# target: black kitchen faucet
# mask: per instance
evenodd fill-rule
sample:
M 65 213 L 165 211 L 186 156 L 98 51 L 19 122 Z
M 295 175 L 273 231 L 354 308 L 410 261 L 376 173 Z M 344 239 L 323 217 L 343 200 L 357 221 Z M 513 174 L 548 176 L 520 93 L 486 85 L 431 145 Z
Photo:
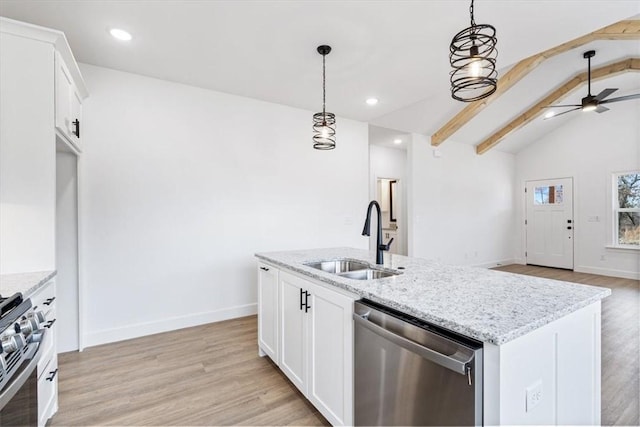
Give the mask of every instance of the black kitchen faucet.
M 364 236 L 370 236 L 370 225 L 371 211 L 373 206 L 375 206 L 377 213 L 377 231 L 376 254 L 376 264 L 383 265 L 383 251 L 388 251 L 392 242 L 395 239 L 391 238 L 387 244 L 382 244 L 382 231 L 381 210 L 379 205 L 377 201 L 374 200 L 369 203 L 367 210 L 366 218 L 362 234 Z

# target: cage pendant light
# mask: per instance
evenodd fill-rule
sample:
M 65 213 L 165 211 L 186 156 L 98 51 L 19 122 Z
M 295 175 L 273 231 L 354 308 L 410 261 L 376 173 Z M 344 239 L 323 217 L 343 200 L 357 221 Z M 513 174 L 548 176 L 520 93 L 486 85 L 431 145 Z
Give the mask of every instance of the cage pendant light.
M 313 115 L 313 148 L 320 150 L 331 150 L 335 148 L 335 124 L 336 122 L 334 113 L 326 112 L 325 104 L 326 98 L 325 58 L 331 51 L 331 47 L 327 45 L 322 45 L 317 48 L 318 53 L 322 55 L 323 59 L 322 89 L 323 93 L 323 111 Z
M 450 63 L 453 69 L 450 73 L 451 94 L 454 99 L 464 102 L 473 102 L 488 97 L 496 91 L 497 85 L 497 77 L 496 65 L 497 51 L 496 46 L 497 42 L 495 26 L 485 24 L 476 24 L 474 17 L 474 0 L 472 0 L 470 8 L 471 26 L 461 31 L 454 36 L 450 45 Z

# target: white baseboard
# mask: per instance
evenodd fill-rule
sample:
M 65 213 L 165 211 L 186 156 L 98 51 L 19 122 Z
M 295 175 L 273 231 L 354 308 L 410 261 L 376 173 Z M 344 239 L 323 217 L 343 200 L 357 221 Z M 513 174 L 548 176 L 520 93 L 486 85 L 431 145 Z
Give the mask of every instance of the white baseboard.
M 476 264 L 473 264 L 472 267 L 485 268 L 490 268 L 507 265 L 516 263 L 516 259 L 505 259 L 503 260 L 494 261 Z
M 243 305 L 226 308 L 208 312 L 204 312 L 169 318 L 156 321 L 140 323 L 118 328 L 107 329 L 86 334 L 84 338 L 85 348 L 93 346 L 115 342 L 179 329 L 236 318 L 257 314 L 257 303 Z
M 574 268 L 574 271 L 577 272 L 593 274 L 606 276 L 613 277 L 623 278 L 635 280 L 640 280 L 640 272 L 621 270 L 610 269 L 594 267 L 584 266 L 579 266 Z

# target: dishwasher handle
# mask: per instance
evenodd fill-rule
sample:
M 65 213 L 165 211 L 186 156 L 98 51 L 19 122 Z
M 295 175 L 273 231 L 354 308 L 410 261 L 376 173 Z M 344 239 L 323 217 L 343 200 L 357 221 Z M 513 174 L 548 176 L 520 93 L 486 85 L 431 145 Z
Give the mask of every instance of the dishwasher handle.
M 463 347 L 459 350 L 468 350 L 468 354 L 460 355 L 465 356 L 462 360 L 443 354 L 390 331 L 368 320 L 367 314 L 361 315 L 354 313 L 353 318 L 356 323 L 366 328 L 380 336 L 394 343 L 403 348 L 445 368 L 465 376 L 469 375 L 468 364 L 474 360 L 474 352 Z M 457 351 L 454 355 L 458 355 L 461 351 Z

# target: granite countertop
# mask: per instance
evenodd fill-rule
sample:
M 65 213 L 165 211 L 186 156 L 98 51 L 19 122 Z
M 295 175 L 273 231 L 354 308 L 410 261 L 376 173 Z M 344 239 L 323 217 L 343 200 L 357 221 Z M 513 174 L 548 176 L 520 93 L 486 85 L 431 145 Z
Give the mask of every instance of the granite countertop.
M 606 297 L 611 294 L 611 289 L 471 267 L 446 265 L 437 262 L 386 253 L 383 267 L 404 272 L 400 275 L 376 280 L 353 280 L 322 271 L 303 265 L 308 262 L 346 258 L 366 261 L 375 265 L 375 253 L 360 249 L 348 248 L 331 248 L 280 252 L 258 253 L 256 257 L 277 266 L 284 267 L 309 277 L 340 288 L 450 330 L 484 342 L 501 345 Z
M 22 293 L 24 297 L 28 297 L 38 290 L 42 286 L 50 280 L 56 275 L 56 270 L 52 271 L 45 271 L 10 274 L 6 274 L 0 275 L 0 296 L 4 297 L 8 297 L 18 292 Z

